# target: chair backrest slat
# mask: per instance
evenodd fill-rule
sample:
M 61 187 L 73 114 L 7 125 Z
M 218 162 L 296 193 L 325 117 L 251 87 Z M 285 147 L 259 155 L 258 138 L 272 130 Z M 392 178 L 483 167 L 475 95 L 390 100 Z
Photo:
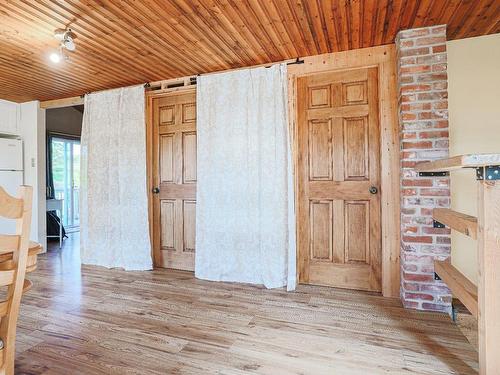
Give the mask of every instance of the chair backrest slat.
M 0 186 L 0 217 L 3 217 L 13 219 L 18 219 L 22 217 L 23 211 L 23 200 L 21 199 L 15 198 L 11 196 Z
M 6 235 L 0 234 L 0 254 L 11 253 L 12 253 L 19 248 L 20 236 L 18 235 Z
M 10 255 L 0 253 L 1 258 L 7 257 L 6 262 L 0 268 L 0 285 L 8 285 L 8 288 L 5 301 L 0 301 L 0 338 L 3 343 L 3 349 L 1 349 L 0 357 L 2 361 L 0 367 L 0 374 L 4 375 L 14 375 L 15 342 L 16 334 L 16 327 L 19 313 L 21 298 L 25 284 L 25 276 L 27 267 L 30 242 L 29 237 L 31 226 L 32 202 L 32 188 L 28 186 L 20 186 L 19 198 L 15 198 L 6 193 L 4 189 L 0 186 L 0 217 L 4 217 L 12 219 L 16 219 L 16 232 L 14 236 L 5 235 L 0 237 L 0 246 L 7 250 L 17 244 Z

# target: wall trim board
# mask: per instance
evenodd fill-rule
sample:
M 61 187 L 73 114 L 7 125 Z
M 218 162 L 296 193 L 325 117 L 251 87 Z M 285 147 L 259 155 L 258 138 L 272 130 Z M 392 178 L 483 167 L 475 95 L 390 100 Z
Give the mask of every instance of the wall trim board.
M 386 297 L 400 297 L 400 200 L 399 196 L 400 184 L 400 164 L 399 127 L 397 107 L 396 50 L 394 45 L 383 46 L 305 57 L 303 64 L 288 66 L 288 102 L 290 134 L 292 134 L 292 149 L 294 161 L 295 183 L 295 191 L 298 192 L 298 157 L 297 107 L 296 103 L 297 91 L 297 78 L 305 76 L 330 71 L 335 71 L 366 67 L 377 67 L 379 76 L 379 110 L 381 157 L 380 161 L 381 165 L 382 251 L 382 294 Z M 298 194 L 295 193 L 295 204 L 298 208 Z M 297 230 L 297 244 L 301 240 Z

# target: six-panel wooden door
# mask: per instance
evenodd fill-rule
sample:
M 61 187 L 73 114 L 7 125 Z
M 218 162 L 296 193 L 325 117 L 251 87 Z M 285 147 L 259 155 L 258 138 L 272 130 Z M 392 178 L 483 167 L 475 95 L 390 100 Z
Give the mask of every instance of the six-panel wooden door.
M 373 291 L 381 291 L 381 282 L 380 165 L 380 136 L 378 114 L 378 96 L 377 67 L 316 74 L 298 78 L 297 84 L 298 154 L 298 222 L 299 282 Z
M 196 154 L 197 150 L 196 129 L 196 96 L 194 91 L 172 94 L 153 99 L 152 109 L 153 133 L 153 216 L 154 258 L 157 266 L 185 270 L 194 270 L 195 247 L 196 187 L 197 175 Z

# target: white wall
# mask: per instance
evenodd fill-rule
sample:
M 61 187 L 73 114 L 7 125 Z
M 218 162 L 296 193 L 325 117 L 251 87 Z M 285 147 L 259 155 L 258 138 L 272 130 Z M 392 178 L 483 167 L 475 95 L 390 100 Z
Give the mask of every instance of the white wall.
M 485 36 L 447 42 L 448 60 L 448 84 L 450 128 L 450 155 L 455 155 L 469 153 L 500 153 L 500 34 Z M 474 170 L 462 170 L 451 173 L 451 200 L 453 209 L 473 216 L 477 216 L 477 183 L 474 176 Z M 467 277 L 477 284 L 477 242 L 453 230 L 452 235 L 452 263 Z
M 24 145 L 24 184 L 29 185 L 33 187 L 33 203 L 32 218 L 31 239 L 40 242 L 46 249 L 46 245 L 45 192 L 46 187 L 45 180 L 45 117 L 44 110 L 39 109 L 39 101 L 33 101 L 20 104 L 20 112 L 18 128 L 18 134 L 22 137 Z

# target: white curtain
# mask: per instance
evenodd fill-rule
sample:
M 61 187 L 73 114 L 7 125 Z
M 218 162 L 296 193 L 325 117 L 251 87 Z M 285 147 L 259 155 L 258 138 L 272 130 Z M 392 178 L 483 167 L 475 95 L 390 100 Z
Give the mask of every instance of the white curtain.
M 198 176 L 197 189 L 196 248 L 195 276 L 199 278 L 217 281 L 229 281 L 262 284 L 269 288 L 286 286 L 290 291 L 296 288 L 295 226 L 292 166 L 287 116 L 286 64 L 265 68 L 248 69 L 199 77 L 197 87 Z
M 112 90 L 86 95 L 84 106 L 84 115 L 81 142 L 81 196 L 80 201 L 81 255 L 82 263 L 103 266 L 110 268 L 119 267 L 128 270 L 147 270 L 152 268 L 151 247 L 149 235 L 146 175 L 145 99 L 143 86 Z

